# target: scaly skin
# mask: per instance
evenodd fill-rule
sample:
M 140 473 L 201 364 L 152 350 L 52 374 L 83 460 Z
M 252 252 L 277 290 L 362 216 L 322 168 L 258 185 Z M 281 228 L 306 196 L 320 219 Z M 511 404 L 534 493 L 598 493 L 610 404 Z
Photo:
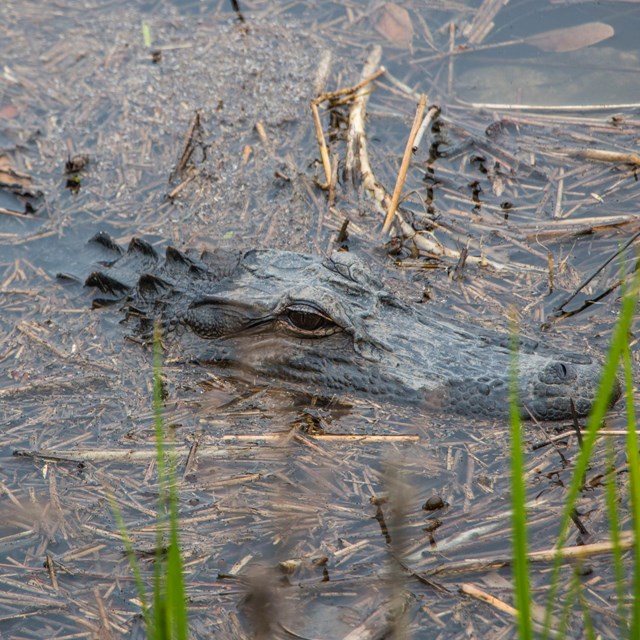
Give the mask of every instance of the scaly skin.
M 458 325 L 439 316 L 429 305 L 410 306 L 385 290 L 363 262 L 350 253 L 335 253 L 329 258 L 272 250 L 251 250 L 244 253 L 219 252 L 188 256 L 170 247 L 162 259 L 149 244 L 135 238 L 125 252 L 103 233 L 91 240 L 110 256 L 104 267 L 90 275 L 86 282 L 108 294 L 107 300 L 123 300 L 129 315 L 139 317 L 141 330 L 148 330 L 154 318 L 160 318 L 168 331 L 186 327 L 206 342 L 206 355 L 200 359 L 271 381 L 275 380 L 319 394 L 355 393 L 393 401 L 411 401 L 433 410 L 483 418 L 503 417 L 508 413 L 509 335 Z M 591 355 L 570 353 L 523 339 L 518 353 L 519 393 L 522 417 L 556 421 L 572 417 L 571 400 L 579 417 L 589 412 L 597 389 L 601 366 Z

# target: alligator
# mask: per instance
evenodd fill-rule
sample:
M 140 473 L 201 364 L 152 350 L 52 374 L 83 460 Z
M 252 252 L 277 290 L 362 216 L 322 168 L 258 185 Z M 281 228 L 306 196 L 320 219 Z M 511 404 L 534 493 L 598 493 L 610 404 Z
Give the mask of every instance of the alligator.
M 166 333 L 196 335 L 206 350 L 197 359 L 198 363 L 232 367 L 254 379 L 302 389 L 324 397 L 348 393 L 394 402 L 413 402 L 431 410 L 481 418 L 504 418 L 509 410 L 510 335 L 478 327 L 475 323 L 456 324 L 427 304 L 408 304 L 386 289 L 362 260 L 348 252 L 334 252 L 329 258 L 270 249 L 254 249 L 242 252 L 225 251 L 183 252 L 169 245 L 163 257 L 146 241 L 134 238 L 125 250 L 104 232 L 89 241 L 100 249 L 102 259 L 84 283 L 97 289 L 94 307 L 120 302 L 127 319 L 137 322 L 135 330 L 147 335 L 158 320 Z M 599 384 L 601 365 L 590 354 L 566 352 L 521 336 L 517 358 L 519 403 L 522 417 L 553 421 L 588 414 Z M 612 404 L 621 392 L 614 390 Z

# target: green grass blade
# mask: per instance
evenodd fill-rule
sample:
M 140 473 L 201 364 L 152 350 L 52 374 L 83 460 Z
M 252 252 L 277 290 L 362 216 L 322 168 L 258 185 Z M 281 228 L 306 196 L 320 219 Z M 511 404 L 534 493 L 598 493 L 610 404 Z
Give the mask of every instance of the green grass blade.
M 150 25 L 146 22 L 142 21 L 141 28 L 142 34 L 144 47 L 150 48 L 152 44 L 152 38 Z
M 170 628 L 176 633 L 172 633 L 172 638 L 179 640 L 187 640 L 188 636 L 188 622 L 183 573 L 182 560 L 177 535 L 172 535 L 172 541 L 169 546 L 167 564 L 167 583 L 166 587 L 167 595 L 167 618 Z
M 154 348 L 153 369 L 154 391 L 154 414 L 159 495 L 156 550 L 156 563 L 154 581 L 154 600 L 157 640 L 188 640 L 188 623 L 182 561 L 179 543 L 179 525 L 175 445 L 171 431 L 168 436 L 169 446 L 165 448 L 165 428 L 163 416 L 162 358 L 161 329 L 157 323 L 154 329 Z M 168 545 L 165 556 L 163 533 L 168 529 L 169 535 Z
M 608 472 L 605 484 L 607 509 L 609 520 L 609 527 L 613 549 L 614 570 L 616 589 L 618 600 L 618 613 L 623 624 L 626 619 L 625 605 L 626 581 L 624 573 L 623 557 L 620 540 L 620 521 L 618 509 L 618 494 L 616 482 L 616 474 L 612 472 L 615 468 L 615 460 L 614 443 L 611 437 L 607 437 L 607 468 Z
M 627 343 L 637 301 L 637 293 L 640 282 L 640 270 L 636 270 L 632 282 L 631 292 L 626 293 L 623 298 L 619 320 L 615 327 L 610 349 L 607 355 L 598 392 L 587 423 L 586 433 L 583 439 L 583 445 L 578 455 L 560 523 L 557 546 L 559 550 L 565 544 L 576 499 L 582 487 L 583 480 L 594 446 L 600 426 L 608 409 L 610 397 L 616 383 L 616 375 L 619 361 Z M 548 602 L 546 607 L 543 638 L 549 638 L 551 618 L 557 590 L 559 573 L 562 560 L 560 555 L 556 555 L 553 568 Z
M 530 591 L 526 520 L 526 491 L 524 473 L 524 463 L 521 420 L 518 399 L 517 335 L 512 330 L 511 343 L 510 384 L 511 463 L 512 467 L 512 519 L 515 596 L 515 605 L 518 612 L 518 627 L 520 640 L 531 640 L 533 636 L 533 631 L 530 607 Z
M 169 449 L 169 463 L 168 467 L 169 473 L 169 505 L 170 535 L 167 562 L 167 582 L 166 586 L 167 600 L 167 610 L 170 616 L 170 624 L 175 633 L 175 639 L 180 640 L 186 640 L 188 636 L 188 627 L 187 612 L 182 560 L 180 551 L 176 463 L 175 442 L 171 433 Z
M 631 628 L 629 637 L 638 639 L 640 632 L 640 552 L 638 547 L 640 539 L 640 456 L 638 450 L 638 440 L 636 432 L 636 424 L 633 391 L 633 377 L 629 345 L 627 340 L 624 345 L 623 354 L 623 363 L 625 387 L 625 396 L 627 416 L 627 432 L 626 445 L 629 468 L 629 487 L 635 543 L 633 548 L 634 558 L 633 585 L 631 597 L 632 606 L 631 617 Z
M 154 636 L 155 640 L 170 640 L 169 630 L 166 624 L 166 587 L 165 542 L 164 535 L 167 519 L 167 487 L 164 441 L 163 398 L 162 375 L 162 355 L 161 332 L 160 327 L 158 323 L 154 326 L 153 347 L 153 405 L 156 451 L 156 462 L 158 481 L 158 499 L 156 529 L 156 548 L 154 568 L 154 595 L 153 604 Z

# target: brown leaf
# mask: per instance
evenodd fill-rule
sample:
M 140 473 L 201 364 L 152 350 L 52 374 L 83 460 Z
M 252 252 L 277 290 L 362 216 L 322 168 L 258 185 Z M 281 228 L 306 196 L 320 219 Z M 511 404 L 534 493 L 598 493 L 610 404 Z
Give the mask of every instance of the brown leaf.
M 18 110 L 14 105 L 10 104 L 5 104 L 0 107 L 0 118 L 4 118 L 11 119 L 15 118 L 18 114 Z
M 384 3 L 376 20 L 375 29 L 386 39 L 390 42 L 400 47 L 407 48 L 411 46 L 414 33 L 413 27 L 410 16 L 406 9 L 393 3 Z
M 613 27 L 605 23 L 597 22 L 591 22 L 571 27 L 547 31 L 525 38 L 525 42 L 547 52 L 567 52 L 579 50 L 607 39 L 613 36 L 615 32 Z
M 28 190 L 31 186 L 31 178 L 26 174 L 20 172 L 15 169 L 11 160 L 5 153 L 0 156 L 0 187 L 15 187 L 15 188 Z

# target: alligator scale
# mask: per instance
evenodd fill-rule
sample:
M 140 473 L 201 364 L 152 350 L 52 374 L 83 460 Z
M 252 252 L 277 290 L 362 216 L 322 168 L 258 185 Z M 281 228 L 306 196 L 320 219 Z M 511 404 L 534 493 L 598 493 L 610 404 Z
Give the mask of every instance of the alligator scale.
M 363 262 L 349 252 L 338 252 L 327 258 L 275 250 L 250 250 L 243 253 L 218 252 L 184 253 L 170 246 L 162 258 L 149 243 L 134 238 L 126 251 L 102 232 L 91 240 L 107 257 L 87 279 L 85 285 L 97 287 L 104 295 L 96 300 L 96 305 L 122 300 L 128 315 L 137 317 L 144 332 L 159 318 L 166 331 L 189 330 L 206 341 L 206 361 L 232 367 L 268 382 L 276 381 L 323 395 L 354 393 L 386 400 L 415 402 L 434 410 L 487 418 L 506 416 L 508 408 L 509 335 L 473 327 L 472 331 L 442 318 L 430 307 L 408 305 L 386 290 Z M 519 394 L 522 416 L 548 420 L 561 420 L 576 415 L 588 414 L 597 388 L 601 366 L 592 356 L 561 351 L 529 340 L 521 340 L 519 354 Z

